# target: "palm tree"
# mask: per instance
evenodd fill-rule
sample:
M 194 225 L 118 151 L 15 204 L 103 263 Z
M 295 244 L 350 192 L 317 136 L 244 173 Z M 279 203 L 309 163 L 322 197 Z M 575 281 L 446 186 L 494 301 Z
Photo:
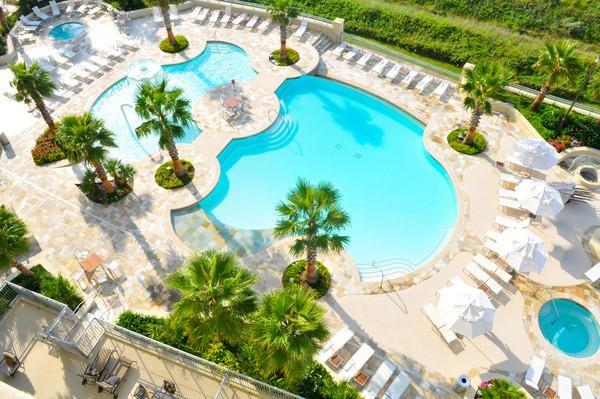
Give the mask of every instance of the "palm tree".
M 249 319 L 249 315 L 256 310 L 256 296 L 252 288 L 257 280 L 256 276 L 247 269 L 239 266 L 234 255 L 230 252 L 221 252 L 214 250 L 208 250 L 194 256 L 187 264 L 168 276 L 165 281 L 167 286 L 178 291 L 181 298 L 175 303 L 172 315 L 172 321 L 176 324 L 182 325 L 192 344 L 198 347 L 202 348 L 215 339 L 222 340 L 232 343 L 237 342 L 241 339 L 241 334 Z
M 14 76 L 10 84 L 17 90 L 16 100 L 28 104 L 33 103 L 39 111 L 50 130 L 54 130 L 56 127 L 53 119 L 43 99 L 53 95 L 56 86 L 51 76 L 48 72 L 41 68 L 39 64 L 34 63 L 29 67 L 24 62 L 10 65 L 8 65 Z
M 322 343 L 329 335 L 324 318 L 324 309 L 320 306 L 312 293 L 304 288 L 295 286 L 270 292 L 264 296 L 257 312 L 254 316 L 251 330 L 254 345 L 266 369 L 273 373 L 283 373 L 288 381 L 296 381 L 305 375 L 305 370 L 321 347 Z
M 465 94 L 463 105 L 465 109 L 472 111 L 468 130 L 463 140 L 463 144 L 471 144 L 474 137 L 482 115 L 492 113 L 492 108 L 489 99 L 499 94 L 508 83 L 510 79 L 510 74 L 500 64 L 490 62 L 482 61 L 472 69 L 465 69 L 464 82 L 461 87 Z
M 546 43 L 544 49 L 541 50 L 537 61 L 532 67 L 548 75 L 542 86 L 538 95 L 530 107 L 531 111 L 536 111 L 542 103 L 546 95 L 553 86 L 568 82 L 573 84 L 576 80 L 580 67 L 575 51 L 575 46 L 567 42 L 560 42 L 558 43 Z
M 279 204 L 276 209 L 280 217 L 274 230 L 275 238 L 297 237 L 290 250 L 294 257 L 306 252 L 306 265 L 305 278 L 309 284 L 314 285 L 318 280 L 318 274 L 316 268 L 317 252 L 332 250 L 336 252 L 340 252 L 349 241 L 349 236 L 338 235 L 338 231 L 344 229 L 350 222 L 349 215 L 339 207 L 340 193 L 329 183 L 320 183 L 316 186 L 312 185 L 305 179 L 299 179 L 296 185 L 287 196 L 287 201 Z
M 181 2 L 183 0 L 148 0 L 144 2 L 149 6 L 155 6 L 159 8 L 161 12 L 169 43 L 174 47 L 177 43 L 173 32 L 169 9 L 170 4 L 176 4 Z
M 167 149 L 172 160 L 176 176 L 181 177 L 187 173 L 180 159 L 174 140 L 185 136 L 185 127 L 193 123 L 190 101 L 184 97 L 182 88 L 167 89 L 168 80 L 163 80 L 157 83 L 147 82 L 140 84 L 137 90 L 135 105 L 136 113 L 145 120 L 136 130 L 137 136 L 142 137 L 154 134 L 159 136 L 159 146 L 163 149 Z
M 34 274 L 24 266 L 21 262 L 17 260 L 17 257 L 25 253 L 29 250 L 29 244 L 27 238 L 28 233 L 25 223 L 3 205 L 0 208 L 0 269 L 4 269 L 9 267 L 13 267 L 26 276 L 31 276 Z
M 268 18 L 279 25 L 280 31 L 280 59 L 287 59 L 287 31 L 290 24 L 293 19 L 297 18 L 299 14 L 299 10 L 293 6 L 292 0 L 276 0 L 268 7 Z
M 0 26 L 5 28 L 6 32 L 8 32 L 10 31 L 10 27 L 9 26 L 6 18 L 6 14 L 2 4 L 0 4 Z
M 71 163 L 85 162 L 93 167 L 97 176 L 101 181 L 102 187 L 106 193 L 112 193 L 115 189 L 115 185 L 108 180 L 104 164 L 107 157 L 107 148 L 116 146 L 112 132 L 106 129 L 102 121 L 93 117 L 90 113 L 85 113 L 80 116 L 66 116 L 62 118 L 60 127 L 57 134 L 57 140 L 64 149 L 68 159 Z
M 115 159 L 110 159 L 105 162 L 105 168 L 108 174 L 110 174 L 114 178 L 117 185 L 124 185 L 126 184 L 131 186 L 133 182 L 133 177 L 135 176 L 136 172 L 135 168 L 129 164 L 124 163 L 119 160 Z

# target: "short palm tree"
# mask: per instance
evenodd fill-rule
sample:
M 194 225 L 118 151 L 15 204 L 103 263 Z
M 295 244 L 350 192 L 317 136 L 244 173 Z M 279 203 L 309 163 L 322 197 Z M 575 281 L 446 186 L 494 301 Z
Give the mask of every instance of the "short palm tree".
M 108 180 L 104 164 L 107 158 L 108 153 L 107 148 L 116 147 L 113 134 L 112 132 L 106 129 L 102 121 L 93 117 L 90 113 L 85 113 L 79 116 L 67 116 L 63 117 L 57 135 L 57 140 L 63 148 L 70 162 L 74 163 L 83 162 L 93 167 L 96 174 L 100 180 L 103 188 L 106 193 L 112 193 L 115 189 L 115 185 Z
M 279 25 L 280 33 L 280 59 L 287 59 L 287 44 L 288 28 L 293 19 L 297 18 L 299 14 L 299 10 L 293 4 L 292 0 L 274 0 L 268 9 L 268 18 Z
M 177 44 L 175 36 L 173 32 L 172 25 L 169 8 L 170 4 L 174 4 L 181 3 L 183 0 L 146 0 L 145 3 L 149 6 L 154 6 L 160 9 L 168 39 L 169 43 L 173 46 Z
M 274 230 L 275 238 L 297 237 L 290 250 L 295 257 L 306 252 L 306 265 L 305 278 L 309 284 L 314 285 L 318 280 L 318 274 L 316 268 L 316 263 L 318 251 L 341 251 L 349 241 L 349 237 L 337 233 L 349 225 L 350 221 L 349 215 L 339 206 L 340 194 L 330 183 L 321 183 L 315 186 L 304 179 L 299 179 L 296 185 L 289 193 L 286 201 L 279 204 L 276 209 L 280 217 Z
M 136 171 L 132 165 L 124 163 L 119 160 L 115 159 L 110 159 L 105 162 L 105 168 L 108 173 L 113 176 L 117 185 L 123 185 L 125 184 L 132 185 L 133 181 Z
M 178 291 L 181 298 L 175 303 L 172 315 L 172 321 L 178 325 L 182 325 L 191 343 L 201 349 L 216 339 L 232 343 L 237 342 L 242 338 L 242 332 L 248 323 L 250 314 L 256 310 L 256 296 L 252 288 L 257 280 L 256 276 L 247 269 L 239 266 L 234 255 L 230 252 L 221 252 L 214 250 L 207 250 L 195 256 L 184 266 L 168 276 L 165 281 L 167 286 Z
M 193 122 L 190 101 L 184 97 L 182 88 L 168 89 L 166 79 L 156 83 L 149 82 L 141 83 L 137 90 L 135 105 L 136 113 L 145 120 L 136 130 L 137 135 L 141 137 L 152 135 L 158 135 L 160 148 L 167 149 L 172 160 L 175 173 L 178 177 L 184 176 L 186 171 L 180 159 L 174 140 L 185 136 L 184 128 Z
M 55 123 L 50 113 L 45 104 L 44 99 L 53 95 L 56 86 L 51 76 L 48 72 L 41 68 L 39 64 L 33 63 L 29 68 L 24 62 L 10 65 L 8 65 L 14 76 L 10 84 L 17 90 L 16 100 L 28 104 L 33 103 L 39 111 L 42 117 L 50 129 L 53 130 L 56 128 Z
M 580 70 L 580 65 L 575 52 L 575 46 L 567 42 L 561 42 L 557 43 L 546 43 L 544 48 L 540 52 L 538 60 L 532 67 L 547 75 L 547 77 L 536 98 L 529 108 L 535 112 L 542 103 L 546 95 L 553 86 L 565 83 L 574 83 Z
M 0 269 L 13 267 L 23 274 L 31 277 L 34 274 L 24 266 L 21 262 L 17 260 L 18 256 L 26 253 L 29 249 L 29 244 L 27 238 L 28 233 L 25 223 L 6 207 L 3 204 L 0 208 Z
M 510 75 L 504 67 L 497 63 L 482 61 L 472 69 L 465 69 L 464 82 L 460 88 L 466 94 L 462 104 L 467 110 L 471 110 L 471 117 L 467 133 L 463 140 L 464 145 L 472 143 L 482 115 L 492 113 L 492 107 L 488 99 L 499 94 L 508 83 L 510 79 Z
M 268 293 L 264 296 L 257 312 L 253 317 L 253 323 L 251 328 L 253 344 L 259 354 L 266 370 L 272 373 L 283 373 L 288 381 L 296 381 L 305 375 L 305 371 L 329 334 L 324 319 L 324 309 L 320 306 L 312 293 L 305 288 L 294 286 Z

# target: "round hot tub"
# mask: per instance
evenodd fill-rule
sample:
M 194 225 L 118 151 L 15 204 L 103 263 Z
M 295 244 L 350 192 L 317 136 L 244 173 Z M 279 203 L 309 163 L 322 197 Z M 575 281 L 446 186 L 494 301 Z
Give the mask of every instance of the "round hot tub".
M 84 24 L 80 22 L 66 22 L 55 26 L 48 32 L 48 36 L 55 41 L 66 41 L 74 39 L 82 35 L 85 30 Z

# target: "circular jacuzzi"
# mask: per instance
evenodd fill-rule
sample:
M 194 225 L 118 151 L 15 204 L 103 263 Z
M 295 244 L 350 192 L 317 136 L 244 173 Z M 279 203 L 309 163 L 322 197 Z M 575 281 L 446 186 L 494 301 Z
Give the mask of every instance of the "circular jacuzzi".
M 48 36 L 55 41 L 65 41 L 74 39 L 78 37 L 83 33 L 85 29 L 85 25 L 80 22 L 66 22 L 55 26 L 48 32 Z
M 538 315 L 538 321 L 540 329 L 545 338 L 556 348 L 567 355 L 578 358 L 583 358 L 595 355 L 600 347 L 600 329 L 597 321 L 590 311 L 576 302 L 566 299 L 554 299 L 543 304 Z

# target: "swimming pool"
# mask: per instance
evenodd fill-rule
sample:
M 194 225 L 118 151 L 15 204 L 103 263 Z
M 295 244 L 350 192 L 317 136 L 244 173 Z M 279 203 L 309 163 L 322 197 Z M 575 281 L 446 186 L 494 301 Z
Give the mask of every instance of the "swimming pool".
M 54 27 L 48 32 L 48 36 L 55 41 L 61 41 L 70 40 L 75 38 L 79 36 L 84 32 L 85 28 L 84 24 L 79 22 L 67 22 L 58 25 Z
M 170 86 L 182 88 L 186 97 L 191 101 L 192 107 L 198 98 L 212 88 L 228 83 L 233 79 L 239 82 L 245 82 L 253 79 L 256 75 L 244 50 L 234 45 L 220 42 L 209 42 L 204 52 L 198 56 L 184 63 L 162 66 L 162 72 L 169 82 Z M 150 137 L 138 138 L 135 134 L 135 128 L 143 122 L 135 112 L 134 107 L 135 95 L 138 82 L 128 77 L 118 81 L 101 94 L 91 108 L 91 113 L 103 120 L 107 128 L 115 134 L 117 148 L 111 149 L 110 156 L 126 161 L 131 162 L 144 158 L 158 150 L 158 138 L 154 136 Z M 182 143 L 190 143 L 201 133 L 196 125 L 192 124 L 185 129 L 186 136 L 176 142 Z
M 543 304 L 538 315 L 538 322 L 543 335 L 550 343 L 562 352 L 570 356 L 580 358 L 590 357 L 597 353 L 600 346 L 600 330 L 597 321 L 590 311 L 579 304 L 573 301 L 565 299 L 554 299 Z
M 369 94 L 346 85 L 319 77 L 306 76 L 285 82 L 276 93 L 281 103 L 280 117 L 273 126 L 257 136 L 233 141 L 220 155 L 221 176 L 214 190 L 198 204 L 199 209 L 174 212 L 173 219 L 175 230 L 188 245 L 197 249 L 206 243 L 204 239 L 193 240 L 192 219 L 199 212 L 205 212 L 211 222 L 223 225 L 228 232 L 233 229 L 262 232 L 257 236 L 262 240 L 264 230 L 273 228 L 277 217 L 274 209 L 301 176 L 313 182 L 330 181 L 342 194 L 342 206 L 351 215 L 351 225 L 345 232 L 351 240 L 348 250 L 355 261 L 363 281 L 397 277 L 413 270 L 436 253 L 452 232 L 457 216 L 457 202 L 454 188 L 444 168 L 428 154 L 423 145 L 423 125 L 399 109 Z M 251 240 L 256 238 L 253 234 L 247 233 Z

